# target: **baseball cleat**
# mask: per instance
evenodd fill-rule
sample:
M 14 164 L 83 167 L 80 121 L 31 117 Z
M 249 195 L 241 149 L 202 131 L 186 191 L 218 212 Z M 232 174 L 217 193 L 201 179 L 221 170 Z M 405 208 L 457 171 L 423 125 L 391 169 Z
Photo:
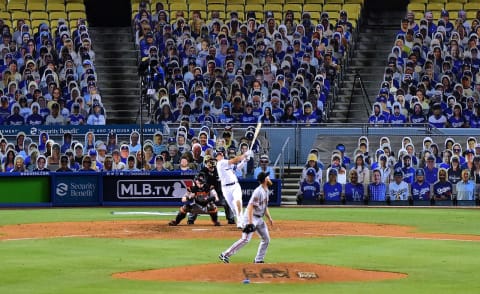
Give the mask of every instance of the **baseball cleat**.
M 257 261 L 255 259 L 253 263 L 258 264 L 266 263 L 263 261 Z
M 214 226 L 221 226 L 221 223 L 217 221 L 218 222 L 214 222 Z
M 222 253 L 219 255 L 219 259 L 224 263 L 229 263 L 229 258 Z
M 228 224 L 236 224 L 235 221 L 235 220 L 230 219 L 229 221 L 228 219 Z
M 194 225 L 194 221 L 190 220 L 188 220 L 187 223 L 189 225 Z
M 178 223 L 174 220 L 171 221 L 167 224 L 170 226 L 176 226 L 177 224 Z

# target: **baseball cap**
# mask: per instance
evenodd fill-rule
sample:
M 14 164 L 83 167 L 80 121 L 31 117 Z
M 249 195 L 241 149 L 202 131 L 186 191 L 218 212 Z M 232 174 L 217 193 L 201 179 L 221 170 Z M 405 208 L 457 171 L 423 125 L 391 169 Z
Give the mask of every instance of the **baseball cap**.
M 336 149 L 343 153 L 343 151 L 344 153 L 346 149 L 344 144 L 337 144 Z
M 263 183 L 268 176 L 269 176 L 270 172 L 263 172 L 263 171 L 259 173 L 257 177 L 257 181 L 261 183 Z
M 435 160 L 434 154 L 433 156 L 432 154 L 428 156 L 427 160 Z
M 308 155 L 307 161 L 312 161 L 310 160 L 317 161 L 317 156 L 315 154 L 311 153 Z
M 403 173 L 401 169 L 399 168 L 395 170 L 394 173 L 394 177 L 399 176 L 403 177 Z
M 465 149 L 465 155 L 470 154 L 475 154 L 475 151 L 471 149 L 467 149 L 466 151 Z
M 91 149 L 90 151 L 89 149 L 89 155 L 92 156 L 96 156 L 97 155 L 97 151 L 95 149 Z
M 424 176 L 425 174 L 424 170 L 420 168 L 421 169 L 417 169 L 415 173 L 416 176 Z
M 329 177 L 331 175 L 337 175 L 338 174 L 337 170 L 332 168 L 332 170 L 331 168 L 328 173 Z
M 315 173 L 315 169 L 310 167 L 311 168 L 308 168 L 306 173 L 307 175 L 311 175 L 315 176 L 316 172 Z

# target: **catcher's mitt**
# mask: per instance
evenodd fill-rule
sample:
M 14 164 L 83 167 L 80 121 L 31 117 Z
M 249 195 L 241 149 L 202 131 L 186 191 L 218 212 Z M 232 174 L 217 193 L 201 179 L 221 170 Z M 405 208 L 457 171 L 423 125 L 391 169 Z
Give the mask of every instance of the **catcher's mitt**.
M 253 224 L 247 224 L 243 230 L 243 232 L 249 234 L 247 233 L 251 233 L 255 231 L 256 229 L 255 225 Z

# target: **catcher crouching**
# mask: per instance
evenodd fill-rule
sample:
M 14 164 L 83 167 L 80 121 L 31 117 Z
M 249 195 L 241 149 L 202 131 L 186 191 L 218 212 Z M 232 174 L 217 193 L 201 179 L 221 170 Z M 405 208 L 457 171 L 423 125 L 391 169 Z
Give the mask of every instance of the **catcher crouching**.
M 209 187 L 206 183 L 206 176 L 202 171 L 194 178 L 194 185 L 188 188 L 186 195 L 182 197 L 182 201 L 184 205 L 180 207 L 179 211 L 175 219 L 169 222 L 169 226 L 175 226 L 179 224 L 186 216 L 188 212 L 195 214 L 209 214 L 212 221 L 215 226 L 220 226 L 220 222 L 218 221 L 217 208 L 215 202 L 219 200 L 216 192 L 213 186 Z

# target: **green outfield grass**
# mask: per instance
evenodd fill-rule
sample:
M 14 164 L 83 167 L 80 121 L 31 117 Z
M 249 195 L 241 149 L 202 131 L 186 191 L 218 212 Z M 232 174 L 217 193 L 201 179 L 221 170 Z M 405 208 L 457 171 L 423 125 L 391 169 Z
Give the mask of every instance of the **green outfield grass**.
M 59 238 L 13 241 L 0 241 L 0 293 L 184 293 L 188 291 L 195 293 L 331 293 L 479 293 L 478 270 L 480 263 L 479 242 L 353 237 L 273 239 L 267 257 L 267 262 L 306 262 L 344 266 L 361 269 L 401 272 L 410 275 L 406 279 L 377 282 L 359 282 L 292 285 L 241 284 L 209 283 L 176 283 L 131 281 L 111 278 L 111 273 L 208 263 L 216 263 L 219 252 L 231 244 L 234 239 L 216 240 L 208 239 L 200 240 L 168 240 L 81 238 Z M 456 233 L 480 235 L 479 211 L 475 209 L 426 209 L 406 208 L 402 209 L 364 208 L 320 208 L 314 209 L 274 208 L 270 211 L 275 219 L 359 222 L 410 225 L 422 232 Z M 158 219 L 160 223 L 166 223 L 170 216 L 113 216 L 110 211 L 172 211 L 176 208 L 82 208 L 78 209 L 35 209 L 1 210 L 0 225 L 24 223 L 66 221 Z M 231 262 L 251 262 L 258 246 L 258 238 L 254 237 L 251 243 L 234 257 Z

